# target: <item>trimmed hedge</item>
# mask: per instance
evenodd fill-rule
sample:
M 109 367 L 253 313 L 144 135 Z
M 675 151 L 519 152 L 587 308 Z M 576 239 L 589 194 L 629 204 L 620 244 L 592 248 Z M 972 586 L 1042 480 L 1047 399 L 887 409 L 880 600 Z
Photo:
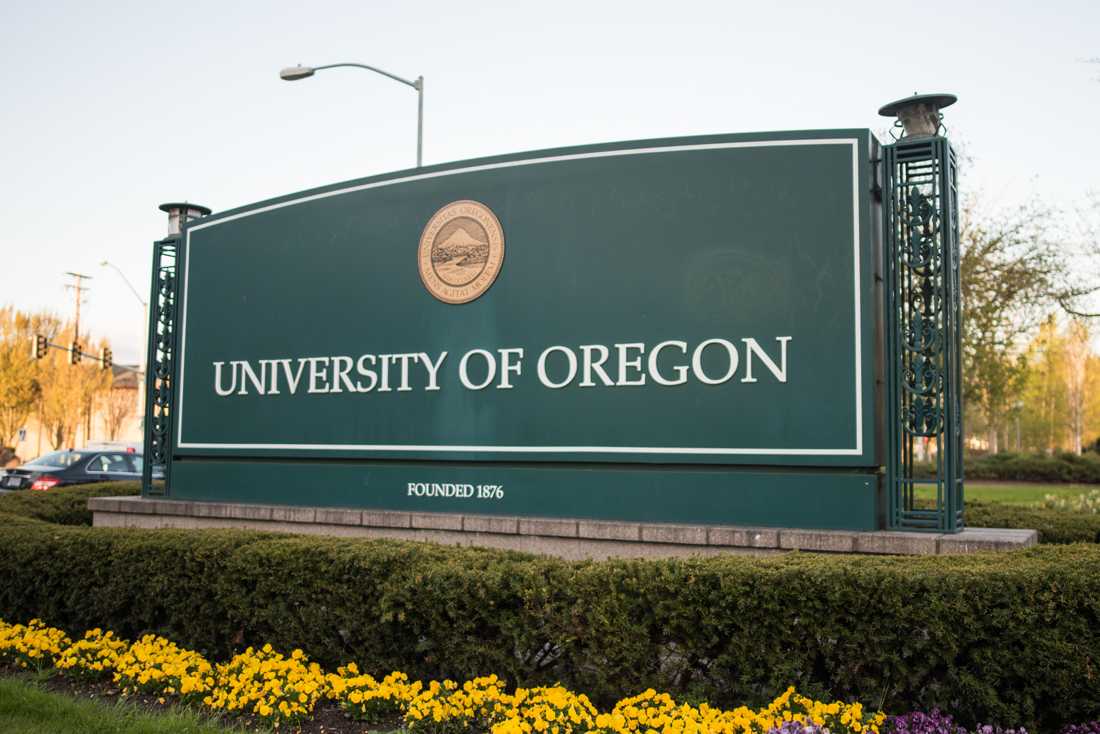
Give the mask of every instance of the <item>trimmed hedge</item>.
M 67 486 L 45 491 L 35 491 L 25 490 L 0 495 L 0 514 L 18 515 L 60 525 L 92 525 L 92 513 L 88 510 L 87 502 L 90 497 L 135 495 L 140 494 L 140 483 L 135 481 L 109 482 Z
M 1100 711 L 1100 545 L 1048 546 L 1011 553 L 937 558 L 881 558 L 802 555 L 576 563 L 512 553 L 403 542 L 271 535 L 244 531 L 148 531 L 28 526 L 0 527 L 0 616 L 12 621 L 40 617 L 74 632 L 101 625 L 130 637 L 152 630 L 214 657 L 226 658 L 234 647 L 267 642 L 284 651 L 300 647 L 327 667 L 352 659 L 369 671 L 401 670 L 421 679 L 495 673 L 525 685 L 560 682 L 603 703 L 651 687 L 722 704 L 762 704 L 792 683 L 809 695 L 856 699 L 896 711 L 941 706 L 970 725 L 979 720 L 1053 731 L 1068 722 L 1089 720 Z
M 964 518 L 968 527 L 1019 528 L 1036 529 L 1039 533 L 1039 542 L 1045 544 L 1100 543 L 1100 515 L 1080 513 L 1043 507 L 1021 506 L 968 500 L 965 504 Z
M 32 525 L 42 526 L 47 524 L 40 520 L 20 514 L 16 514 L 7 512 L 0 512 L 0 527 L 19 525 L 21 526 Z
M 1045 454 L 1020 454 L 1008 452 L 980 456 L 967 456 L 964 460 L 964 476 L 969 480 L 1022 481 L 1080 483 L 1100 483 L 1100 454 L 1087 453 L 1079 456 L 1072 453 L 1060 453 L 1049 456 Z M 914 467 L 917 477 L 926 478 L 934 476 L 935 468 L 932 464 L 922 463 Z

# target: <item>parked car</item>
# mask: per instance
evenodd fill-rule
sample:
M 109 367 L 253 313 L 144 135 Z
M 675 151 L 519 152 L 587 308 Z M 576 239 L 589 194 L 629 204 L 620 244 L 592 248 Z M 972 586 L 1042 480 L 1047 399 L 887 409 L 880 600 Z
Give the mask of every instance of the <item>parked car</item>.
M 142 456 L 132 450 L 89 449 L 75 450 L 70 449 L 52 452 L 13 469 L 8 469 L 0 475 L 0 490 L 17 490 L 28 489 L 38 491 L 48 490 L 60 486 L 110 481 L 140 479 L 142 470 Z

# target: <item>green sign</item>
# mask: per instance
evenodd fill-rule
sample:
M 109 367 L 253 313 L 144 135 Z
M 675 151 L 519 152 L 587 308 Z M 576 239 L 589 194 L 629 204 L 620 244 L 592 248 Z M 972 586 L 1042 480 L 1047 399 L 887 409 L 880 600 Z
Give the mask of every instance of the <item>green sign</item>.
M 867 130 L 833 130 L 632 142 L 531 153 L 436 166 L 330 186 L 205 217 L 185 227 L 179 267 L 179 325 L 175 407 L 172 417 L 173 496 L 470 512 L 831 527 L 874 527 L 879 513 L 877 470 L 882 432 L 875 381 L 883 360 L 875 337 L 881 308 L 874 278 L 879 216 L 871 196 L 873 139 Z

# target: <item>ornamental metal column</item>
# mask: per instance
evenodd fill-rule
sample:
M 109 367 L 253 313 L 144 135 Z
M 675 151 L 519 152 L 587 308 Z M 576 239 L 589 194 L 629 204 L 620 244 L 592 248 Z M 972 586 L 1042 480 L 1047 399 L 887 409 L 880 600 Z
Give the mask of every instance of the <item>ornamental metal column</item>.
M 956 157 L 943 132 L 941 109 L 957 101 L 953 94 L 915 95 L 889 104 L 878 111 L 885 116 L 896 116 L 902 135 L 884 149 L 884 178 L 887 405 L 887 464 L 888 526 L 893 529 L 957 533 L 963 529 L 963 496 L 961 366 L 961 322 Z M 917 460 L 931 461 L 934 475 L 926 478 L 916 477 Z
M 168 214 L 168 238 L 154 242 L 151 294 L 149 301 L 149 317 L 145 412 L 144 421 L 144 457 L 142 477 L 142 494 L 146 496 L 165 496 L 169 493 L 170 481 L 171 418 L 174 400 L 174 374 L 177 343 L 177 309 L 179 288 L 177 274 L 182 225 L 191 220 L 212 213 L 208 207 L 185 203 L 167 203 L 158 207 Z

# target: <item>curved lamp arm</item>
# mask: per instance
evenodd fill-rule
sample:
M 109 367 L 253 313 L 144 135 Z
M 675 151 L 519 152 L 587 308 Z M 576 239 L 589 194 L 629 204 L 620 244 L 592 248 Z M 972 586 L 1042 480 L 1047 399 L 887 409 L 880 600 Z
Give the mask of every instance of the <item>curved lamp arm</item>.
M 369 65 L 351 62 L 338 63 L 314 67 L 304 66 L 288 67 L 280 71 L 280 77 L 286 81 L 294 81 L 313 76 L 316 71 L 333 68 L 344 67 L 360 68 L 377 73 L 414 88 L 418 94 L 417 158 L 417 168 L 422 166 L 423 110 L 424 77 L 420 76 L 413 82 L 386 71 Z
M 115 270 L 137 299 L 144 307 L 148 305 L 128 279 L 120 268 L 110 261 L 105 260 L 100 263 L 101 267 L 109 267 Z
M 385 76 L 412 87 L 419 91 L 422 83 L 422 77 L 415 81 L 408 80 L 386 71 L 375 67 L 363 64 L 348 62 L 313 67 L 314 71 L 325 69 L 341 67 L 354 67 L 369 70 Z

